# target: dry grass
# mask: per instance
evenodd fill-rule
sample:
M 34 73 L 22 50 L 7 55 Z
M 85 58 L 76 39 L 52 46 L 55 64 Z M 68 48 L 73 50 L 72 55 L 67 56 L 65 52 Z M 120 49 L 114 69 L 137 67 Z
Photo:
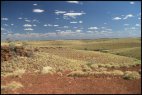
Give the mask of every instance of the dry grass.
M 1 69 L 3 69 L 0 71 L 4 72 L 9 73 L 13 72 L 18 69 L 22 68 L 28 71 L 34 72 L 38 70 L 40 70 L 40 72 L 43 68 L 44 67 L 49 66 L 56 69 L 55 70 L 55 71 L 59 71 L 72 70 L 81 70 L 82 68 L 81 66 L 86 64 L 86 62 L 77 60 L 69 59 L 62 57 L 54 55 L 47 53 L 41 52 L 37 52 L 39 53 L 35 53 L 34 57 L 21 57 L 17 56 L 19 57 L 13 59 L 12 60 L 3 62 Z
M 85 77 L 89 75 L 88 73 L 81 71 L 74 71 L 70 73 L 66 76 L 73 77 Z
M 120 70 L 114 70 L 110 73 L 112 73 L 112 75 L 124 75 L 124 73 Z
M 15 70 L 15 71 L 2 74 L 3 77 L 12 76 L 13 77 L 17 77 L 21 78 L 22 76 L 26 71 L 25 69 L 19 69 Z
M 140 60 L 141 58 L 141 47 L 131 47 L 133 48 L 128 48 L 114 49 L 113 49 L 108 52 L 113 54 L 125 56 L 135 58 Z
M 52 67 L 48 66 L 44 67 L 43 68 L 41 71 L 41 74 L 46 74 L 50 73 L 51 74 L 55 72 L 55 71 Z
M 141 76 L 138 72 L 134 71 L 126 71 L 124 74 L 123 78 L 129 80 L 137 79 L 141 78 Z
M 68 49 L 68 52 L 65 52 L 61 50 L 60 52 L 56 52 L 56 49 L 53 53 L 41 52 L 35 52 L 33 57 L 22 57 L 18 56 L 13 59 L 9 61 L 6 61 L 1 64 L 1 69 L 2 73 L 10 73 L 22 68 L 25 70 L 32 72 L 39 71 L 40 71 L 44 68 L 43 67 L 49 66 L 55 69 L 55 71 L 59 72 L 66 71 L 66 70 L 69 71 L 81 70 L 84 71 L 90 71 L 94 68 L 101 68 L 99 67 L 105 68 L 109 68 L 113 67 L 117 68 L 122 67 L 126 67 L 135 66 L 141 64 L 141 61 L 131 58 L 121 56 L 110 54 L 103 53 L 97 52 L 88 51 L 76 50 Z M 90 59 L 92 63 L 88 67 L 88 62 L 90 62 Z M 65 49 L 63 48 L 62 48 L 63 50 Z M 57 54 L 52 54 L 55 53 Z
M 106 68 L 112 68 L 129 67 L 139 65 L 141 64 L 141 60 L 136 60 L 138 59 L 128 57 L 111 54 L 109 54 L 110 50 L 121 49 L 123 48 L 124 50 L 123 52 L 128 49 L 124 49 L 125 48 L 131 48 L 129 47 L 135 48 L 137 45 L 138 49 L 140 45 L 140 40 L 138 39 L 133 38 L 129 39 L 110 39 L 90 40 L 69 40 L 49 41 L 34 41 L 24 42 L 30 46 L 25 48 L 32 48 L 32 49 L 36 47 L 50 47 L 48 48 L 43 48 L 45 49 L 39 48 L 41 50 L 37 52 L 34 52 L 34 56 L 32 57 L 22 57 L 18 56 L 13 59 L 9 61 L 6 61 L 1 64 L 1 70 L 3 74 L 6 73 L 15 73 L 14 77 L 15 76 L 18 76 L 23 74 L 21 73 L 25 71 L 21 71 L 13 72 L 22 68 L 25 70 L 32 72 L 39 72 L 46 73 L 51 70 L 45 69 L 47 65 L 48 66 L 55 69 L 55 71 L 59 72 L 66 71 L 76 71 L 91 72 L 92 74 L 92 69 L 95 69 L 99 75 L 102 72 L 109 74 L 109 73 Z M 103 52 L 96 51 L 76 50 L 74 49 L 83 49 L 86 48 L 90 50 L 98 49 L 107 50 L 108 53 L 101 53 Z M 15 42 L 13 43 L 16 45 L 23 45 L 23 42 Z M 114 71 L 116 72 L 112 74 L 119 73 L 121 73 L 116 71 Z M 130 53 L 130 50 L 126 51 Z M 2 43 L 3 45 L 7 43 Z M 59 48 L 59 46 L 61 47 L 63 48 Z M 135 52 L 135 51 L 136 50 L 132 51 Z M 137 51 L 136 54 L 137 56 Z
M 7 89 L 12 90 L 18 89 L 23 87 L 23 85 L 21 83 L 14 81 L 6 85 L 1 87 L 1 90 L 9 90 Z
M 85 72 L 81 71 L 74 71 L 68 74 L 67 75 L 67 76 L 76 77 L 83 77 L 92 76 L 104 74 L 105 75 L 110 75 L 119 76 L 117 75 L 122 76 L 124 75 L 123 71 L 119 70 L 108 71 L 104 70 L 100 71 L 99 70 L 97 71 L 89 71 Z

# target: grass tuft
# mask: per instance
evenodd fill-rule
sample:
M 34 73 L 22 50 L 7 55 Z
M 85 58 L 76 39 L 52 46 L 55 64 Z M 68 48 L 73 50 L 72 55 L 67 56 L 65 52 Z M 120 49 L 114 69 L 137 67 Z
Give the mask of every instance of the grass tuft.
M 138 72 L 134 71 L 126 71 L 124 74 L 123 78 L 127 80 L 139 79 L 141 76 Z

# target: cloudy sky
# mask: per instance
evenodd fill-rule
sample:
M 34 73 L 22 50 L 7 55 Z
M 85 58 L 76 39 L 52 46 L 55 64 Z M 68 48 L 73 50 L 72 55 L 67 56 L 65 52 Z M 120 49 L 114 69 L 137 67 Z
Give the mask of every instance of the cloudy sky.
M 141 37 L 141 6 L 140 1 L 86 1 L 3 1 L 1 5 L 1 35 L 2 39 L 4 39 L 8 38 L 21 40 L 26 39 L 42 40 L 55 39 L 94 39 L 98 38 L 127 37 Z

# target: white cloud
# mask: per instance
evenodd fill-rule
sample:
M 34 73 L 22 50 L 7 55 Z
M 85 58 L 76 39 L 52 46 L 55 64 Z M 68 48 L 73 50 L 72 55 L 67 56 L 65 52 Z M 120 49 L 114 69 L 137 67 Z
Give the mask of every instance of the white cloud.
M 114 17 L 113 20 L 120 20 L 122 18 L 118 17 Z
M 100 28 L 105 29 L 107 27 L 102 27 Z
M 45 33 L 45 35 L 52 36 L 56 36 L 56 33 L 54 32 L 47 32 L 49 33 Z
M 54 25 L 54 27 L 58 27 L 60 25 Z
M 64 16 L 71 17 L 72 18 L 76 18 L 76 16 L 80 16 L 86 13 L 82 12 L 78 13 L 69 12 L 71 13 L 65 13 Z
M 41 13 L 45 11 L 41 9 L 33 9 L 33 12 L 37 13 Z
M 20 17 L 17 19 L 21 19 L 20 20 L 24 18 Z
M 63 26 L 63 28 L 69 28 L 69 26 Z
M 32 25 L 30 24 L 25 24 L 22 26 L 27 27 L 32 27 Z
M 32 4 L 35 6 L 37 6 L 37 4 Z
M 106 29 L 104 30 L 111 31 L 112 31 L 112 29 Z
M 83 21 L 79 21 L 79 23 L 83 23 Z
M 142 18 L 137 18 L 140 19 Z
M 76 32 L 80 33 L 82 30 L 76 30 Z
M 27 22 L 31 22 L 31 20 L 24 20 Z
M 129 27 L 131 28 L 124 28 L 125 31 L 129 31 L 128 30 L 130 31 L 133 30 L 134 31 L 138 29 L 139 28 L 133 27 Z
M 130 4 L 135 4 L 135 2 L 130 2 Z
M 135 26 L 140 26 L 140 24 L 136 24 Z
M 3 32 L 12 33 L 12 32 L 2 27 L 1 28 L 1 32 Z
M 70 30 L 65 30 L 67 31 L 62 31 L 58 33 L 63 36 L 68 35 L 75 34 L 77 32 L 73 32 Z
M 54 25 L 48 24 L 48 26 L 52 26 Z
M 133 14 L 129 14 L 127 15 L 122 19 L 127 19 L 135 16 L 131 15 Z
M 106 24 L 108 23 L 103 23 Z
M 6 29 L 1 27 L 1 31 L 6 31 L 4 30 Z
M 5 26 L 10 26 L 7 24 L 2 24 Z
M 87 31 L 87 33 L 95 33 L 92 31 Z
M 26 28 L 23 30 L 29 31 L 33 31 L 35 29 L 30 28 Z
M 33 38 L 38 37 L 47 37 L 49 35 L 46 33 L 32 33 L 24 34 L 16 33 L 13 35 L 17 37 L 21 37 L 28 38 L 26 37 L 30 38 L 35 37 Z
M 8 33 L 3 33 L 1 34 L 6 35 Z
M 85 33 L 80 32 L 83 30 L 77 30 L 74 32 L 71 30 L 66 30 L 64 31 L 59 32 L 57 33 L 61 35 L 59 36 L 80 36 L 80 35 Z
M 72 21 L 73 22 L 69 22 L 74 24 L 79 22 Z
M 34 24 L 33 26 L 38 26 Z
M 40 23 L 39 20 L 35 19 L 33 19 L 33 23 L 34 22 Z
M 9 19 L 7 18 L 1 18 L 1 20 L 3 20 L 7 21 Z
M 11 24 L 12 27 L 14 24 Z
M 55 14 L 57 14 L 57 15 L 66 13 L 66 11 L 63 11 L 55 10 Z
M 99 32 L 102 34 L 107 33 L 109 32 L 107 31 L 103 31 L 105 30 Z
M 131 27 L 131 29 L 135 30 L 136 28 L 135 27 Z
M 45 27 L 49 25 L 45 24 L 44 24 Z
M 96 27 L 91 27 L 87 28 L 92 30 L 95 29 L 99 29 Z
M 124 24 L 124 26 L 129 26 L 129 24 Z
M 65 2 L 72 3 L 79 4 L 79 1 L 67 1 Z

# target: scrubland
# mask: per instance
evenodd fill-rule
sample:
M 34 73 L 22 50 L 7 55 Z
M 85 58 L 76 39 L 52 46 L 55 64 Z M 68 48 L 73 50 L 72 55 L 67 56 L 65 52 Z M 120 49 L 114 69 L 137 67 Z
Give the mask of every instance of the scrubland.
M 66 76 L 64 77 L 71 78 L 93 78 L 94 81 L 97 77 L 102 78 L 102 76 L 105 81 L 108 77 L 111 79 L 115 80 L 114 76 L 119 78 L 124 81 L 137 81 L 142 82 L 140 81 L 141 77 L 141 42 L 140 38 L 122 38 L 118 39 L 107 39 L 85 40 L 57 40 L 51 41 L 53 40 L 47 41 L 14 41 L 10 43 L 4 42 L 1 43 L 1 47 L 9 47 L 11 52 L 7 51 L 3 51 L 1 55 L 2 56 L 6 56 L 7 60 L 1 62 L 1 75 L 3 80 L 1 81 L 6 81 L 1 83 L 1 89 L 2 93 L 14 93 L 15 89 L 24 89 L 25 85 L 22 85 L 22 82 L 17 81 L 17 84 L 16 83 L 14 79 L 24 79 L 26 74 L 33 74 L 37 75 L 37 77 L 57 74 L 61 77 Z M 15 47 L 22 47 L 26 49 L 18 52 L 19 55 L 16 55 L 14 52 L 16 51 Z M 24 50 L 27 53 L 28 50 L 30 50 L 28 54 L 25 55 L 27 56 L 20 56 L 19 52 L 23 54 Z M 11 59 L 7 58 L 7 55 L 4 53 L 10 53 Z M 10 79 L 13 81 L 11 84 L 9 83 Z M 10 77 L 9 81 L 5 80 Z M 140 91 L 136 91 L 136 93 L 140 93 Z M 9 88 L 11 92 L 7 91 Z M 12 83 L 15 85 L 19 86 L 13 86 Z M 21 92 L 17 92 L 15 93 L 19 93 Z M 14 56 L 13 53 L 15 54 Z M 29 92 L 24 92 L 27 93 Z M 92 93 L 94 92 L 89 92 Z

